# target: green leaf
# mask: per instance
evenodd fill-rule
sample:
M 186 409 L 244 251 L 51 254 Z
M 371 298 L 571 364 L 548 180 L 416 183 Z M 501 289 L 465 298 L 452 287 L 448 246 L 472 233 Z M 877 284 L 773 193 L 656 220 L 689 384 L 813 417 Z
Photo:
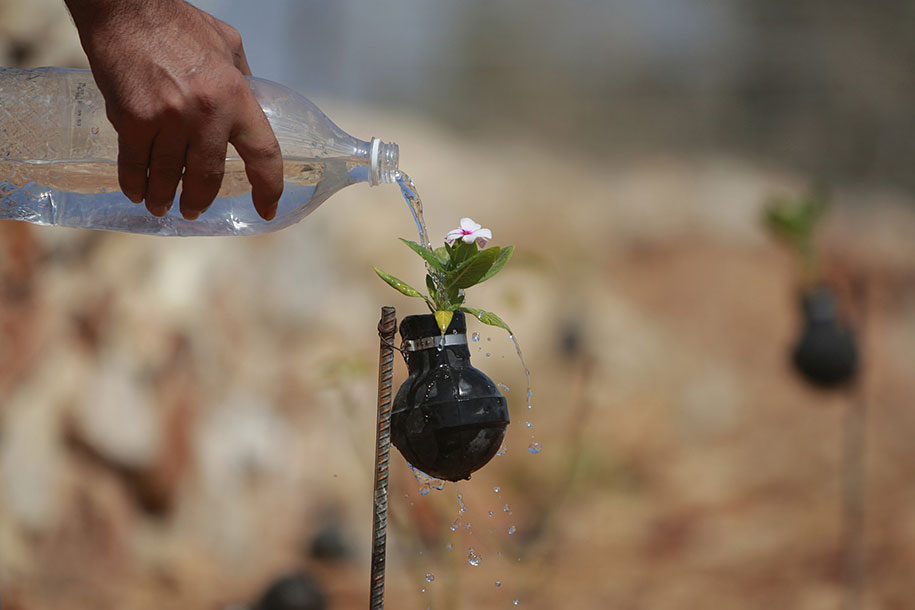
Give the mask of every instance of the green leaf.
M 450 259 L 452 263 L 452 268 L 457 268 L 463 263 L 478 253 L 478 247 L 476 241 L 469 243 L 465 243 L 461 240 L 457 240 L 451 247 L 450 252 Z
M 437 323 L 440 329 L 442 334 L 444 334 L 449 326 L 452 320 L 454 312 L 445 310 L 439 310 L 434 313 L 434 315 Z
M 432 276 L 427 274 L 425 280 L 427 288 L 431 297 L 434 299 L 438 291 Z
M 490 312 L 479 309 L 468 307 L 460 307 L 459 311 L 467 313 L 473 316 L 482 322 L 487 325 L 499 327 L 504 329 L 512 335 L 512 332 L 508 325 L 495 314 Z
M 422 246 L 418 243 L 400 238 L 400 240 L 408 246 L 412 250 L 419 255 L 434 269 L 440 272 L 444 272 L 445 270 L 444 266 L 435 253 L 427 248 Z
M 395 277 L 383 271 L 376 267 L 372 267 L 378 276 L 396 290 L 409 297 L 415 297 L 422 298 L 427 300 L 426 296 L 421 293 L 409 285 Z
M 493 264 L 490 268 L 477 283 L 478 284 L 483 282 L 491 278 L 503 268 L 511 258 L 514 250 L 514 246 L 508 246 L 501 249 Z
M 439 247 L 434 250 L 434 254 L 439 260 L 441 264 L 443 269 L 445 269 L 450 261 L 450 250 L 446 247 Z
M 453 288 L 466 289 L 480 282 L 482 277 L 490 270 L 499 254 L 501 249 L 497 247 L 493 247 L 485 250 L 478 253 L 455 271 L 446 275 L 445 285 L 447 289 Z

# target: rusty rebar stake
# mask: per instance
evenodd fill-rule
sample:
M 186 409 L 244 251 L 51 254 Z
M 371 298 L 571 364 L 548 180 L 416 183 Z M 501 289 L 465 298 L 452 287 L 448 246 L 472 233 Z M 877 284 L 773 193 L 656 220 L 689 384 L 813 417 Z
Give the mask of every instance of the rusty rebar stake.
M 386 529 L 388 502 L 388 475 L 391 434 L 390 426 L 392 405 L 394 353 L 393 343 L 396 331 L 396 311 L 394 307 L 384 306 L 381 311 L 381 317 L 378 327 L 380 342 L 375 462 L 374 471 L 373 520 L 371 572 L 370 610 L 384 610 L 384 585 L 386 550 Z

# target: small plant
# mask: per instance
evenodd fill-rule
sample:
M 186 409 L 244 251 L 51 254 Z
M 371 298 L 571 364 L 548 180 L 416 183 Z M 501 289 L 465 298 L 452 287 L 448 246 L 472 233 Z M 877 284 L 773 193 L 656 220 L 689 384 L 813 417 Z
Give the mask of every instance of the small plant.
M 462 311 L 475 317 L 485 324 L 502 328 L 511 333 L 507 324 L 496 314 L 464 305 L 466 289 L 490 279 L 504 267 L 513 254 L 514 246 L 485 248 L 486 243 L 492 238 L 491 232 L 469 218 L 462 218 L 459 227 L 446 234 L 444 246 L 434 249 L 409 240 L 400 239 L 426 262 L 426 285 L 429 294 L 424 294 L 401 280 L 373 266 L 377 275 L 396 290 L 409 297 L 422 298 L 433 314 L 442 333 L 448 328 L 455 311 Z
M 765 206 L 764 219 L 769 229 L 779 238 L 788 243 L 808 280 L 814 280 L 819 272 L 819 268 L 814 240 L 814 234 L 818 223 L 823 217 L 828 207 L 828 196 L 823 189 L 813 189 L 805 195 L 797 197 L 776 197 L 769 200 Z

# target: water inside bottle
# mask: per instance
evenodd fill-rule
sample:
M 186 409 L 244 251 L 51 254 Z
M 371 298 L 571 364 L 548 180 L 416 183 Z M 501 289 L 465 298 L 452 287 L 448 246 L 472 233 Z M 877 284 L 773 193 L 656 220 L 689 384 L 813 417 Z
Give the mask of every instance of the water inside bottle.
M 196 221 L 185 221 L 176 205 L 162 218 L 153 217 L 142 205 L 129 203 L 119 189 L 116 162 L 107 160 L 43 161 L 4 160 L 3 165 L 4 178 L 0 183 L 0 218 L 12 218 L 45 225 L 50 224 L 160 235 L 240 235 L 262 232 L 264 224 L 251 203 L 250 188 L 243 160 L 236 158 L 226 160 L 225 175 L 216 200 Z M 349 183 L 355 180 L 352 176 L 365 169 L 359 163 L 337 159 L 286 159 L 284 163 L 284 194 L 270 229 L 279 229 L 299 221 L 335 192 L 335 188 L 321 188 L 323 184 L 336 185 Z
M 120 192 L 117 163 L 113 161 L 96 160 L 76 161 L 40 161 L 6 160 L 4 164 L 5 181 L 13 187 L 23 187 L 32 182 L 51 189 L 80 194 L 93 194 Z M 326 160 L 286 160 L 284 164 L 284 181 L 287 187 L 312 186 L 319 183 L 324 174 Z M 250 192 L 251 188 L 246 176 L 244 162 L 240 159 L 227 159 L 225 169 L 225 175 L 217 197 L 235 197 Z

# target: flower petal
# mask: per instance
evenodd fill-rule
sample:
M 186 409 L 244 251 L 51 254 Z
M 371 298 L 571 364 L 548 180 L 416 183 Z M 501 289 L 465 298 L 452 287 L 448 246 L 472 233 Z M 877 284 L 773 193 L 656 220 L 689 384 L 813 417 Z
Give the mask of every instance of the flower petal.
M 473 243 L 476 239 L 472 233 L 469 233 L 462 236 L 462 238 L 463 242 L 469 244 Z
M 464 233 L 460 228 L 450 231 L 445 237 L 445 241 L 449 243 L 449 244 L 462 237 Z
M 471 218 L 465 217 L 460 220 L 460 227 L 465 231 L 474 232 L 480 229 L 481 225 L 472 220 Z
M 479 230 L 475 231 L 475 235 L 480 238 L 484 240 L 488 240 L 492 239 L 492 234 L 490 229 L 486 228 L 480 228 Z

